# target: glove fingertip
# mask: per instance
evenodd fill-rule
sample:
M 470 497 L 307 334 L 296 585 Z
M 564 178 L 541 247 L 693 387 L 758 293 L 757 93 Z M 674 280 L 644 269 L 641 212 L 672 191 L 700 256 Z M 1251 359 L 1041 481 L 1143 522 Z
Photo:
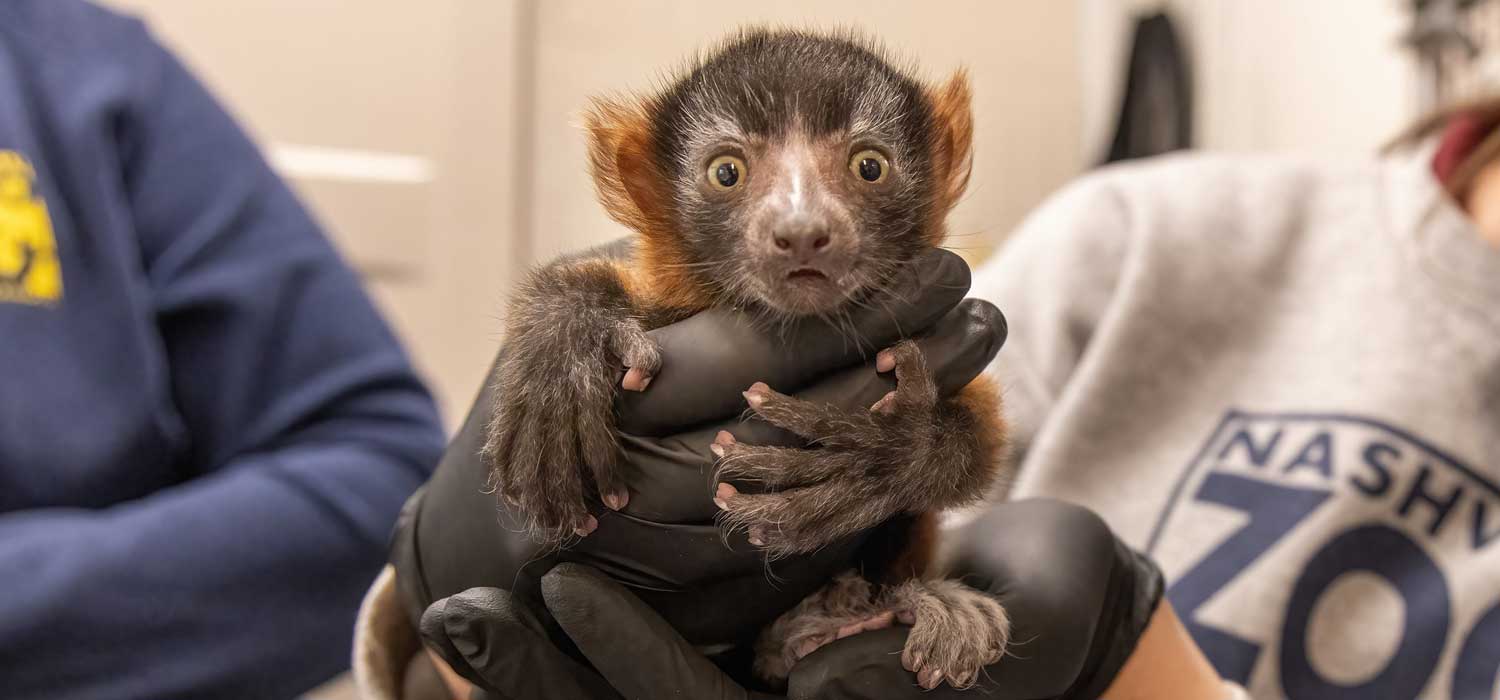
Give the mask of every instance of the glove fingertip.
M 927 254 L 927 259 L 923 261 L 932 266 L 928 275 L 923 275 L 926 284 L 939 286 L 943 288 L 960 288 L 966 293 L 970 286 L 972 274 L 968 265 L 961 256 L 947 249 L 938 248 Z
M 574 563 L 564 562 L 556 565 L 541 578 L 541 588 L 544 599 L 549 608 L 556 604 L 586 592 L 597 592 L 605 581 L 601 581 L 602 575 L 590 567 Z
M 990 336 L 991 346 L 995 351 L 1003 346 L 1008 337 L 1008 322 L 1002 311 L 991 302 L 987 300 L 975 298 L 969 298 L 960 303 L 959 308 L 973 328 Z
M 927 692 L 916 687 L 914 676 L 900 665 L 900 653 L 909 631 L 903 628 L 895 627 L 865 632 L 837 640 L 820 648 L 797 663 L 789 679 L 789 698 L 867 698 L 920 697 Z
M 446 632 L 446 605 L 449 598 L 442 598 L 434 602 L 425 609 L 419 620 L 418 630 L 422 638 L 432 645 L 437 646 L 446 646 L 447 637 Z
M 419 633 L 427 648 L 431 649 L 456 673 L 477 687 L 481 679 L 472 668 L 463 654 L 455 645 L 449 634 L 447 621 L 448 617 L 447 609 L 448 597 L 435 601 L 424 610 L 418 625 Z
M 920 254 L 893 277 L 888 289 L 899 302 L 893 305 L 897 317 L 906 322 L 931 321 L 948 311 L 964 297 L 971 285 L 971 272 L 962 257 L 946 249 L 936 248 Z M 884 324 L 890 320 L 883 315 L 867 314 L 863 316 L 865 323 Z M 886 327 L 876 324 L 877 329 Z
M 542 577 L 541 586 L 544 603 L 557 621 L 578 643 L 587 645 L 587 641 L 577 637 L 593 634 L 600 626 L 596 623 L 619 616 L 633 601 L 620 595 L 620 585 L 592 567 L 574 563 L 560 563 Z

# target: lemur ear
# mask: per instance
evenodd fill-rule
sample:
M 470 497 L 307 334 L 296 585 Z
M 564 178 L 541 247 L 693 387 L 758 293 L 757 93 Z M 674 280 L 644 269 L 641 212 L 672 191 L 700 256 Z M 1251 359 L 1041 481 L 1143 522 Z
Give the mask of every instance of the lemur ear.
M 971 89 L 966 69 L 960 68 L 944 83 L 927 89 L 934 119 L 933 147 L 935 175 L 938 179 L 939 211 L 945 213 L 961 198 L 967 186 L 972 166 L 972 143 L 973 125 Z
M 627 102 L 611 99 L 596 99 L 584 118 L 589 142 L 589 161 L 599 200 L 611 217 L 632 230 L 645 234 L 661 230 L 667 219 L 665 215 L 669 193 L 665 190 L 666 179 L 654 163 L 650 123 L 644 104 L 634 100 Z

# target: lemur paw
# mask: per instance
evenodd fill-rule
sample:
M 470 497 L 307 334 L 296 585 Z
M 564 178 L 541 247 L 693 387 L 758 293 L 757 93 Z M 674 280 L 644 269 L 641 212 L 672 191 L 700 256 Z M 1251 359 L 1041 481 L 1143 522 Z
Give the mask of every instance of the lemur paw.
M 627 320 L 563 329 L 537 325 L 509 340 L 509 350 L 497 370 L 493 413 L 484 455 L 490 467 L 492 486 L 523 517 L 531 534 L 544 544 L 557 547 L 572 537 L 587 537 L 600 525 L 590 506 L 590 502 L 618 511 L 629 503 L 629 491 L 618 470 L 619 452 L 615 434 L 613 406 L 616 384 L 631 390 L 644 390 L 661 364 L 660 351 L 637 321 Z
M 621 364 L 626 371 L 621 383 L 621 388 L 632 391 L 645 391 L 660 368 L 662 363 L 661 351 L 656 343 L 638 323 L 630 326 L 618 328 L 611 336 L 611 349 L 620 359 Z
M 897 388 L 869 409 L 848 411 L 829 405 L 808 402 L 777 393 L 761 382 L 752 385 L 744 395 L 753 412 L 768 422 L 798 434 L 815 447 L 809 449 L 757 446 L 738 442 L 730 433 L 721 431 L 710 448 L 719 459 L 714 500 L 721 510 L 721 522 L 730 529 L 746 531 L 752 544 L 764 547 L 771 556 L 808 552 L 898 514 L 945 505 L 928 480 L 912 478 L 911 471 L 935 459 L 966 459 L 964 454 L 940 455 L 946 431 L 954 429 L 940 407 L 935 385 L 918 346 L 907 340 L 877 356 L 877 370 L 897 372 Z M 759 483 L 771 492 L 745 493 L 729 481 Z
M 817 592 L 809 596 L 762 631 L 756 645 L 755 671 L 761 677 L 780 687 L 785 681 L 794 665 L 803 658 L 832 641 L 862 632 L 893 626 L 894 610 L 877 608 L 874 587 L 857 572 L 849 571 L 839 575 Z
M 931 690 L 944 682 L 958 689 L 965 689 L 974 685 L 983 669 L 1003 658 L 1009 640 L 1010 624 L 1006 611 L 994 597 L 952 580 L 913 580 L 891 589 L 885 597 L 885 604 L 895 609 L 898 623 L 913 625 L 901 657 L 903 667 L 917 675 L 918 685 Z

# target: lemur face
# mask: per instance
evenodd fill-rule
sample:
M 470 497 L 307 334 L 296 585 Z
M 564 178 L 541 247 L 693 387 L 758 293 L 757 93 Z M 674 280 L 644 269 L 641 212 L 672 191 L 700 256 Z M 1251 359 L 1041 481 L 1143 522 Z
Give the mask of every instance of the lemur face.
M 773 311 L 793 315 L 828 313 L 887 281 L 899 266 L 933 243 L 924 233 L 934 204 L 931 149 L 932 113 L 921 86 L 866 47 L 848 40 L 782 33 L 753 35 L 731 43 L 667 91 L 654 105 L 655 159 L 670 182 L 674 226 L 706 282 L 735 299 L 760 304 Z
M 962 70 L 941 86 L 925 85 L 890 64 L 873 43 L 850 36 L 755 30 L 732 37 L 657 94 L 632 100 L 600 99 L 588 115 L 591 165 L 605 210 L 638 232 L 647 265 L 672 289 L 692 288 L 717 303 L 750 305 L 780 317 L 831 313 L 886 285 L 905 263 L 943 239 L 945 215 L 965 187 L 969 170 L 971 125 L 969 87 Z

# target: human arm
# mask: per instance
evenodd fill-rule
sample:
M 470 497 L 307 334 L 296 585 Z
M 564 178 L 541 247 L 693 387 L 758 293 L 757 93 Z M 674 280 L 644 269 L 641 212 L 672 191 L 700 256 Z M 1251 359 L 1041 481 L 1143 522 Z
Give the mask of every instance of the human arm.
M 118 66 L 135 84 L 105 126 L 120 168 L 77 176 L 118 179 L 132 219 L 143 280 L 138 292 L 155 326 L 161 366 L 121 367 L 120 372 L 160 372 L 174 410 L 162 427 L 188 445 L 174 469 L 182 483 L 141 498 L 100 509 L 38 509 L 0 515 L 0 565 L 7 595 L 0 602 L 0 672 L 7 697 L 83 698 L 273 697 L 294 695 L 331 676 L 347 663 L 349 633 L 361 589 L 380 565 L 386 533 L 403 498 L 421 482 L 442 447 L 434 407 L 353 275 L 229 117 L 137 23 L 116 19 L 90 26 L 117 49 Z
M 1161 697 L 1212 700 L 1232 700 L 1233 695 L 1189 635 L 1169 602 L 1163 598 L 1137 643 L 1136 648 L 1104 694 L 1105 700 L 1154 700 Z

